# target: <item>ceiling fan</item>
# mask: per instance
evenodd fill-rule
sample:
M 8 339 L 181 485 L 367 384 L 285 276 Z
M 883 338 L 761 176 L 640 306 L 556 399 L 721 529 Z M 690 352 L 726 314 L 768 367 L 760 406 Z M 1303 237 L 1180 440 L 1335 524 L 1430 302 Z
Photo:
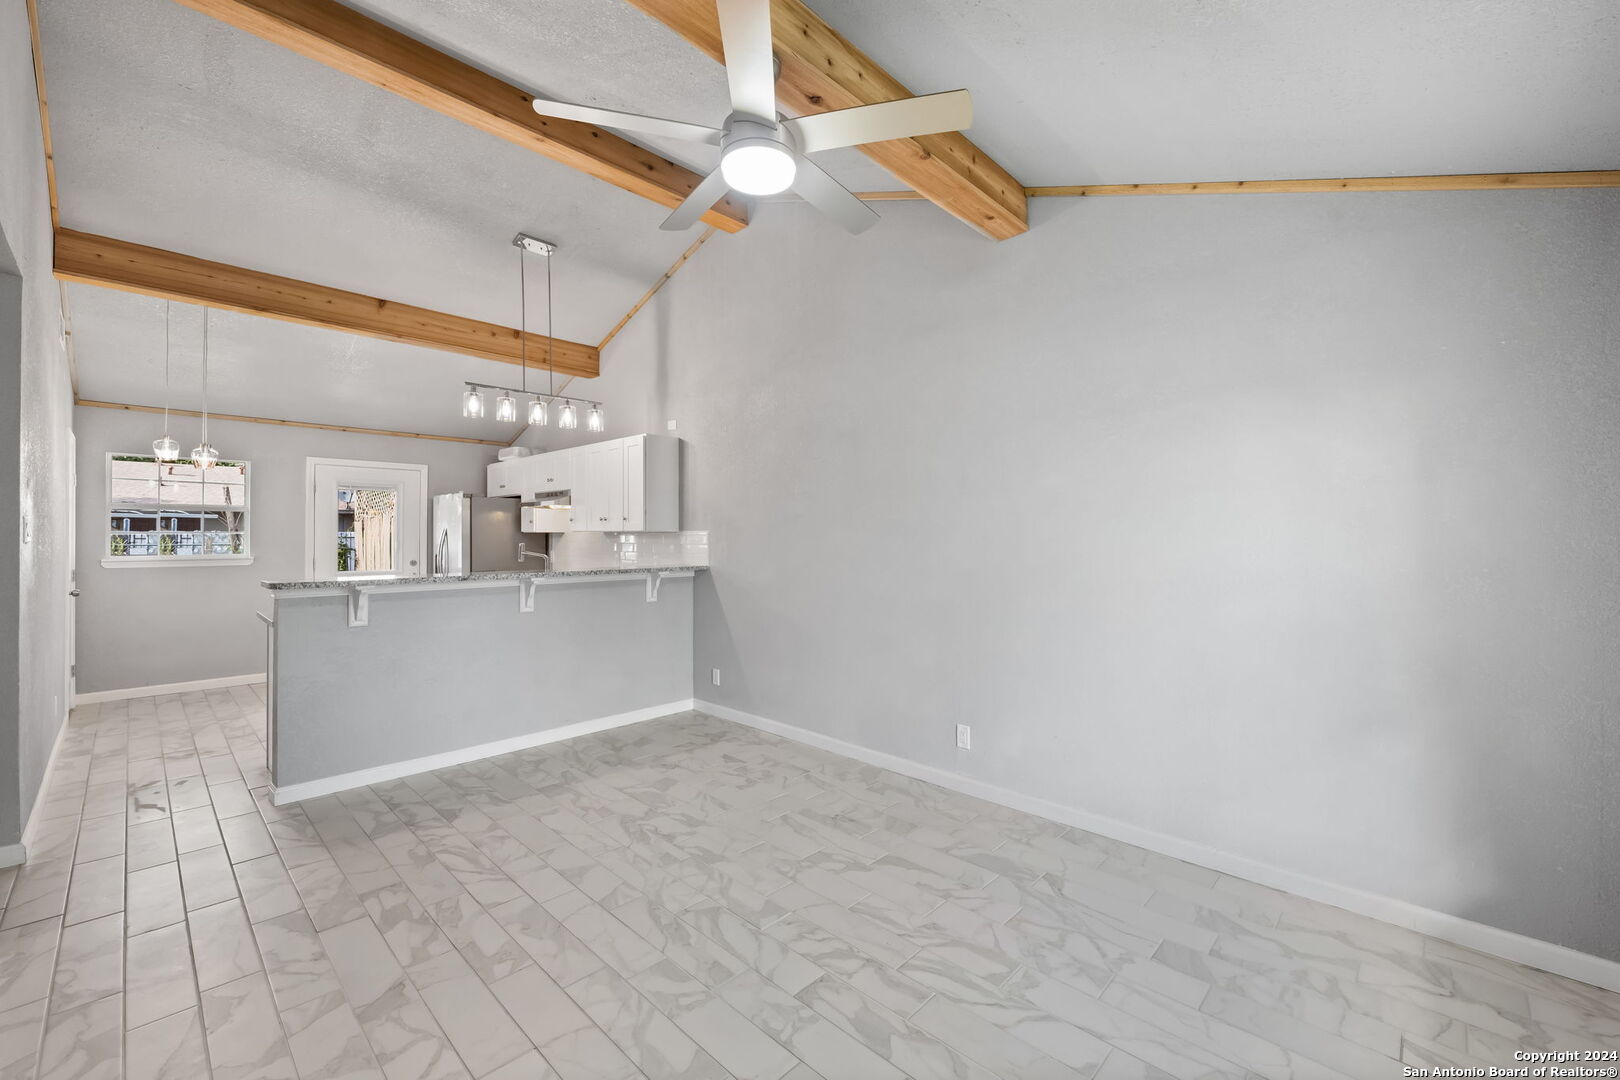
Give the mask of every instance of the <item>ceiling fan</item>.
M 660 225 L 665 230 L 688 229 L 730 189 L 749 195 L 771 195 L 790 189 L 855 234 L 877 222 L 879 216 L 807 157 L 818 151 L 968 128 L 973 117 L 969 91 L 958 90 L 782 120 L 776 109 L 775 84 L 777 75 L 770 21 L 770 0 L 718 0 L 718 11 L 732 111 L 722 128 L 536 98 L 532 107 L 542 115 L 590 123 L 616 130 L 720 146 L 721 162 Z

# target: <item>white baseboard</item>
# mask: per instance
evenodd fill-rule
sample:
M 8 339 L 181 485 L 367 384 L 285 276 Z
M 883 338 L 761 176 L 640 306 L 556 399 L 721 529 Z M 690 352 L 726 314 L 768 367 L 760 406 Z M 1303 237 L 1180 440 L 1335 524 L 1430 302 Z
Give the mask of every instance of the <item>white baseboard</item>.
M 0 848 L 0 866 L 20 864 L 26 860 L 26 854 L 40 825 L 43 807 L 46 803 L 51 780 L 67 728 L 68 717 L 64 714 L 59 724 L 34 802 L 23 827 L 19 843 Z M 7 855 L 14 847 L 17 851 L 15 862 L 6 862 Z
M 134 698 L 174 694 L 264 682 L 267 678 L 264 672 L 214 678 L 76 694 L 74 698 L 74 706 Z
M 933 766 L 926 765 L 805 729 L 699 699 L 693 706 L 700 711 L 1017 810 L 1079 828 L 1234 876 L 1357 913 L 1479 951 L 1614 991 L 1620 991 L 1620 963 L 1460 917 L 1272 865 L 1195 842 L 1137 826 L 1085 810 L 1023 794 Z
M 25 849 L 22 843 L 13 844 L 0 846 L 0 869 L 21 865 L 25 860 Z
M 690 710 L 694 707 L 693 699 L 683 699 L 654 706 L 428 756 L 273 788 L 272 800 L 275 805 L 283 805 L 503 754 L 578 737 Z

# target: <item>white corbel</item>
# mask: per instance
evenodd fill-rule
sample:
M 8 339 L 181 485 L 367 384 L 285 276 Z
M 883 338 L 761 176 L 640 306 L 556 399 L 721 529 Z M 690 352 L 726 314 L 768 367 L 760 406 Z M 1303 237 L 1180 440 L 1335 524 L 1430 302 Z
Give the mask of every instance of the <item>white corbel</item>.
M 374 587 L 356 585 L 348 588 L 348 626 L 353 627 L 364 627 L 368 625 L 369 615 L 369 600 Z

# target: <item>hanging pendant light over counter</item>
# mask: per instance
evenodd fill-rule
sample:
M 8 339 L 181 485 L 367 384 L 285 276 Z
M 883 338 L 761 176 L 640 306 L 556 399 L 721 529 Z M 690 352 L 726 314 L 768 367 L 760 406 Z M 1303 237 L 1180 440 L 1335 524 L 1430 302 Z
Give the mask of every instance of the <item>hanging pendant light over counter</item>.
M 486 416 L 484 389 L 497 392 L 493 419 L 504 424 L 518 421 L 518 398 L 528 398 L 525 415 L 528 426 L 548 426 L 551 418 L 550 406 L 563 402 L 557 412 L 557 429 L 575 430 L 579 425 L 576 401 L 590 406 L 586 419 L 587 430 L 598 432 L 605 430 L 605 419 L 601 403 L 584 399 L 559 398 L 556 393 L 554 357 L 555 338 L 553 313 L 552 260 L 557 245 L 519 232 L 512 242 L 519 252 L 520 338 L 521 387 L 511 388 L 468 381 L 462 394 L 462 416 L 480 420 Z M 527 386 L 527 343 L 526 252 L 546 256 L 548 392 L 530 391 Z
M 175 461 L 179 456 L 180 448 L 177 440 L 169 432 L 169 405 L 171 390 L 170 381 L 172 302 L 165 300 L 165 357 L 164 380 L 164 420 L 163 435 L 152 443 L 154 457 L 160 461 Z
M 191 451 L 191 460 L 196 467 L 207 470 L 219 461 L 219 453 L 208 441 L 208 385 L 210 309 L 204 307 L 203 343 L 202 422 L 201 442 Z

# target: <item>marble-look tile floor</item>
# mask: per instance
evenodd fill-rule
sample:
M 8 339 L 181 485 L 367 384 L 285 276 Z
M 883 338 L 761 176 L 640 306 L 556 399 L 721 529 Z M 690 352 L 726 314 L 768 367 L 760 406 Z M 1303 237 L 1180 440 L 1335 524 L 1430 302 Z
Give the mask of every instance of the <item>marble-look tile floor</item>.
M 1511 1066 L 1515 1051 L 1620 1048 L 1620 996 L 694 713 L 278 808 L 268 801 L 261 686 L 81 707 L 65 733 L 30 863 L 0 873 L 0 1080 L 79 1078 L 625 1080 L 904 1080 L 1397 1077 L 1406 1065 Z

